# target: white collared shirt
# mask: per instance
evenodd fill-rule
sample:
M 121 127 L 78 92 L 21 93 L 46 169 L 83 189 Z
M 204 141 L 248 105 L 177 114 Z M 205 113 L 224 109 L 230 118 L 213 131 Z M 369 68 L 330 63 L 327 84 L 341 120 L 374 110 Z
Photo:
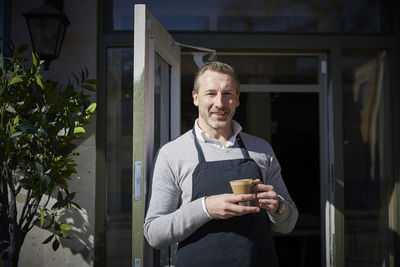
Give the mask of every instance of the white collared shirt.
M 198 139 L 200 142 L 209 143 L 218 147 L 222 149 L 228 148 L 234 146 L 236 139 L 237 135 L 239 134 L 242 129 L 241 125 L 237 122 L 233 120 L 232 121 L 232 126 L 233 134 L 228 141 L 226 147 L 220 142 L 201 129 L 198 125 L 198 119 L 196 119 L 195 124 L 195 134 Z M 206 197 L 202 197 L 202 206 L 203 210 L 207 216 L 211 219 L 213 218 L 211 216 L 206 209 L 205 200 Z
M 220 142 L 214 138 L 212 137 L 207 133 L 202 130 L 198 125 L 198 119 L 196 119 L 195 124 L 195 134 L 198 139 L 202 142 L 206 143 L 210 143 L 222 149 L 227 148 L 234 146 L 236 139 L 237 135 L 242 131 L 242 129 L 241 125 L 237 122 L 233 120 L 232 121 L 232 126 L 233 134 L 228 141 L 226 147 Z

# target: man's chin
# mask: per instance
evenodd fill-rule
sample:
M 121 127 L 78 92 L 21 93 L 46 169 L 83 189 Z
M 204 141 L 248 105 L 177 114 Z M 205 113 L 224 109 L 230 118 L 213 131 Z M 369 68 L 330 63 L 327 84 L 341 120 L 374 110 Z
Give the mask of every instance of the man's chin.
M 212 128 L 217 129 L 223 129 L 227 127 L 228 123 L 227 121 L 218 121 L 220 122 L 215 122 L 211 123 Z

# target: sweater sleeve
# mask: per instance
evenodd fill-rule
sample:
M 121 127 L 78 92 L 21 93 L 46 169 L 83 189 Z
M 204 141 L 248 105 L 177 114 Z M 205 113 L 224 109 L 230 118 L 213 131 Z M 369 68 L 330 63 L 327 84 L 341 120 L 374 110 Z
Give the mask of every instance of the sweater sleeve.
M 144 234 L 147 240 L 152 247 L 159 248 L 173 243 L 180 242 L 190 235 L 205 223 L 210 220 L 206 213 L 203 210 L 201 198 L 190 202 L 185 201 L 182 205 L 181 196 L 182 190 L 179 186 L 177 173 L 170 155 L 169 156 L 161 149 L 159 153 L 154 167 L 151 194 L 149 205 L 144 225 Z
M 271 229 L 276 232 L 283 233 L 287 233 L 291 232 L 294 228 L 296 224 L 298 217 L 298 211 L 296 206 L 290 196 L 283 179 L 281 175 L 281 168 L 279 163 L 273 151 L 269 158 L 268 163 L 269 167 L 265 179 L 265 183 L 268 184 L 273 185 L 276 192 L 283 198 L 283 202 L 284 208 L 281 214 L 276 213 L 274 214 L 269 214 L 271 222 Z

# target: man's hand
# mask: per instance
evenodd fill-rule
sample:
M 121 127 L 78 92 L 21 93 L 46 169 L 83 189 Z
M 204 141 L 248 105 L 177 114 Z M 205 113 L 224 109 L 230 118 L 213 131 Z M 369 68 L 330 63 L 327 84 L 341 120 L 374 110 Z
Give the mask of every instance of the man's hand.
M 274 187 L 271 185 L 266 185 L 262 183 L 260 179 L 253 180 L 254 188 L 255 202 L 255 206 L 266 209 L 270 214 L 273 214 L 277 212 L 279 205 L 279 201 L 278 194 L 274 191 Z
M 222 194 L 210 196 L 205 198 L 205 203 L 207 210 L 211 216 L 215 219 L 227 219 L 235 216 L 239 216 L 260 211 L 260 208 L 256 207 L 238 205 L 238 201 L 239 202 L 254 200 L 254 194 L 244 194 L 240 195 L 228 194 Z

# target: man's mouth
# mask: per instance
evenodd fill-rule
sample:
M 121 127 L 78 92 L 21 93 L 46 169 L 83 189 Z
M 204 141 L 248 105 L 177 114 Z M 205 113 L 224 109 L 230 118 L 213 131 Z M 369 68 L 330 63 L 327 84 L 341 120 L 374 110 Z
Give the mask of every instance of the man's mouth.
M 227 112 L 212 112 L 211 115 L 213 115 L 218 118 L 224 118 L 226 116 Z

